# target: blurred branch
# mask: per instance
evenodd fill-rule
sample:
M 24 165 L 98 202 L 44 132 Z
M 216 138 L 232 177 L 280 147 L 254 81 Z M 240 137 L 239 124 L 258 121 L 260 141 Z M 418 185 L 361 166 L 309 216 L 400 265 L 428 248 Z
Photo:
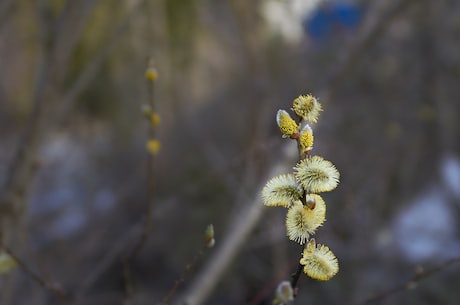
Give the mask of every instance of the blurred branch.
M 85 18 L 88 14 L 93 2 L 88 0 L 77 10 L 73 9 L 71 14 L 77 14 L 74 18 L 79 19 L 76 23 L 72 24 L 73 28 L 55 28 L 64 24 L 70 9 L 65 9 L 63 14 L 58 19 L 56 23 L 50 22 L 49 15 L 49 7 L 43 1 L 39 1 L 35 4 L 39 22 L 39 50 L 36 85 L 32 100 L 32 110 L 13 153 L 13 156 L 6 171 L 5 179 L 0 187 L 0 206 L 1 222 L 9 216 L 18 217 L 23 209 L 33 175 L 36 168 L 34 159 L 45 134 L 52 122 L 49 117 L 48 107 L 57 100 L 57 88 L 61 74 L 67 66 L 65 62 L 69 57 L 79 37 Z M 52 48 L 46 46 L 51 35 L 55 39 L 56 43 Z M 5 232 L 1 232 L 0 241 L 4 238 Z M 64 36 L 72 36 L 72 39 L 63 39 Z M 67 35 L 70 31 L 75 35 Z
M 15 8 L 15 5 L 17 5 L 17 1 L 11 0 L 2 0 L 0 3 L 0 29 L 3 24 L 8 18 L 7 18 Z
M 38 55 L 36 75 L 35 88 L 32 99 L 32 109 L 24 128 L 21 133 L 16 146 L 13 151 L 12 158 L 8 164 L 4 180 L 0 186 L 0 223 L 10 216 L 17 217 L 20 213 L 24 199 L 27 195 L 27 189 L 32 179 L 34 168 L 34 157 L 44 129 L 45 119 L 44 103 L 48 101 L 53 91 L 52 84 L 49 84 L 50 66 L 48 61 L 51 57 L 49 48 L 45 48 L 45 42 L 51 30 L 51 27 L 47 17 L 47 11 L 41 2 L 36 2 L 36 9 L 39 21 L 38 50 Z M 5 238 L 6 232 L 2 230 L 0 237 L 0 243 Z
M 355 67 L 365 53 L 381 36 L 390 23 L 400 14 L 412 4 L 418 1 L 414 0 L 396 0 L 392 1 L 373 1 L 373 7 L 364 21 L 359 34 L 358 32 L 356 39 L 332 67 L 334 68 L 328 75 L 324 83 L 322 93 L 319 95 L 325 100 L 331 99 L 341 83 L 348 76 L 350 71 Z
M 78 42 L 90 15 L 93 11 L 95 6 L 98 1 L 90 0 L 81 0 L 79 1 L 66 1 L 63 11 L 56 23 L 54 27 L 56 41 L 55 42 L 53 56 L 53 63 L 55 66 L 55 72 L 57 77 L 62 76 L 61 73 L 65 73 L 67 67 L 67 63 Z
M 59 304 L 63 305 L 67 305 L 68 303 L 63 291 L 60 287 L 60 285 L 52 281 L 48 280 L 40 275 L 31 270 L 26 263 L 15 254 L 9 247 L 3 246 L 2 248 L 13 258 L 26 274 L 27 274 L 36 282 L 45 289 L 50 291 L 54 293 Z
M 245 208 L 235 216 L 229 229 L 227 236 L 223 238 L 221 243 L 195 280 L 183 296 L 178 298 L 178 301 L 174 304 L 181 304 L 186 303 L 190 305 L 201 304 L 210 293 L 224 273 L 227 267 L 232 261 L 261 217 L 265 210 L 257 194 L 255 198 L 243 205 Z M 270 177 L 280 173 L 285 167 L 282 160 L 288 160 L 295 152 L 293 151 L 294 147 L 286 146 L 283 156 L 279 158 L 279 161 L 266 176 Z
M 66 115 L 70 112 L 78 97 L 92 82 L 101 68 L 113 48 L 120 42 L 120 38 L 129 28 L 130 23 L 139 11 L 142 6 L 145 2 L 145 0 L 139 0 L 130 9 L 126 16 L 115 29 L 111 34 L 108 40 L 99 51 L 88 63 L 78 77 L 71 88 L 65 93 L 56 113 L 56 119 L 60 121 L 64 120 Z
M 45 5 L 41 2 L 36 3 L 40 21 L 39 50 L 36 86 L 32 101 L 32 111 L 15 148 L 7 168 L 4 180 L 0 186 L 0 227 L 5 228 L 2 224 L 9 216 L 19 216 L 36 168 L 34 158 L 47 130 L 63 119 L 65 115 L 72 107 L 80 93 L 87 88 L 96 75 L 110 51 L 119 40 L 121 34 L 128 28 L 129 22 L 145 1 L 137 1 L 126 17 L 112 34 L 110 39 L 100 51 L 87 66 L 75 83 L 63 96 L 63 101 L 56 105 L 57 110 L 47 111 L 52 103 L 55 103 L 60 95 L 57 90 L 60 79 L 65 73 L 66 62 L 76 45 L 89 15 L 96 2 L 88 0 L 76 8 L 73 2 L 68 2 L 58 20 L 54 23 L 49 21 L 49 13 Z M 51 48 L 46 48 L 46 42 L 54 33 L 55 45 Z M 6 231 L 2 230 L 0 234 L 0 242 L 4 237 Z M 71 22 L 66 19 L 79 19 Z
M 106 252 L 107 254 L 92 268 L 91 273 L 84 277 L 80 287 L 77 287 L 74 299 L 73 304 L 78 304 L 82 303 L 84 297 L 97 281 L 109 268 L 113 266 L 116 261 L 121 261 L 122 254 L 126 249 L 126 248 L 139 232 L 142 228 L 138 224 L 126 232 L 113 247 Z
M 78 96 L 91 82 L 112 48 L 119 40 L 121 34 L 128 28 L 129 22 L 145 1 L 138 1 L 129 12 L 127 16 L 115 30 L 106 44 L 87 66 L 76 82 L 67 93 L 63 94 L 64 98 L 57 110 L 52 105 L 56 103 L 61 94 L 58 90 L 60 81 L 67 71 L 68 67 L 67 63 L 80 38 L 82 32 L 97 1 L 86 0 L 79 2 L 67 1 L 62 13 L 55 22 L 50 21 L 48 5 L 42 1 L 36 2 L 36 11 L 39 16 L 40 25 L 39 30 L 37 76 L 32 101 L 32 110 L 12 155 L 4 180 L 0 186 L 0 242 L 4 242 L 7 238 L 11 225 L 16 217 L 20 216 L 36 166 L 34 159 L 47 131 L 58 123 L 70 109 Z M 24 263 L 24 270 L 43 286 L 53 290 L 58 296 L 59 290 L 32 272 Z M 51 37 L 54 41 L 54 45 L 47 47 Z M 103 263 L 100 267 L 105 270 Z M 67 303 L 61 300 L 62 305 Z M 8 219 L 12 220 L 6 225 Z M 1 8 L 7 8 L 4 4 Z
M 131 269 L 130 265 L 132 260 L 138 255 L 145 245 L 152 230 L 154 201 L 153 200 L 155 187 L 154 189 L 154 163 L 155 159 L 153 153 L 147 151 L 146 172 L 146 195 L 145 202 L 146 206 L 145 217 L 143 221 L 142 229 L 135 242 L 131 250 L 123 260 L 123 275 L 125 287 L 125 300 L 124 304 L 128 305 L 132 304 L 132 300 L 133 288 L 131 276 Z M 151 140 L 154 140 L 156 135 L 156 127 L 152 120 L 152 118 L 156 115 L 155 100 L 155 87 L 156 71 L 154 66 L 153 59 L 149 59 L 149 61 L 147 69 L 152 69 L 155 74 L 155 78 L 149 79 L 147 76 L 149 98 L 148 105 L 151 112 L 149 118 L 147 118 L 148 122 L 148 138 L 146 139 L 146 143 Z
M 175 282 L 174 284 L 168 292 L 163 298 L 160 304 L 161 305 L 165 305 L 169 304 L 170 299 L 173 297 L 178 287 L 184 282 L 187 275 L 191 272 L 192 268 L 196 265 L 200 258 L 202 258 L 204 254 L 204 249 L 205 251 L 206 247 L 204 247 L 198 251 L 190 262 L 186 264 L 182 272 L 179 277 Z
M 377 301 L 381 301 L 399 292 L 404 291 L 410 289 L 415 289 L 418 283 L 425 279 L 430 277 L 459 262 L 460 262 L 460 257 L 456 257 L 448 260 L 431 269 L 427 270 L 419 269 L 421 270 L 416 270 L 415 275 L 410 279 L 405 282 L 395 286 L 375 295 L 370 297 L 359 303 L 356 305 L 363 305 L 371 303 Z

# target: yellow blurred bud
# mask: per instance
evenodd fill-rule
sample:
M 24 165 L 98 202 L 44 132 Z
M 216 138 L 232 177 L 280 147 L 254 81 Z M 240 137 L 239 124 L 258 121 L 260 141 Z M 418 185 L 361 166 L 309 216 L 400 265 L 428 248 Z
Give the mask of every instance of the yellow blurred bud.
M 148 152 L 152 155 L 156 155 L 159 152 L 161 145 L 159 141 L 155 139 L 150 139 L 146 144 L 146 148 Z
M 160 118 L 159 114 L 155 113 L 152 113 L 150 117 L 151 122 L 153 126 L 154 127 L 155 127 L 159 124 L 160 120 Z
M 151 81 L 155 81 L 157 79 L 158 75 L 156 69 L 152 67 L 148 67 L 145 73 L 146 80 L 147 79 Z
M 4 274 L 7 273 L 17 266 L 17 262 L 8 254 L 4 252 L 0 252 L 0 274 Z

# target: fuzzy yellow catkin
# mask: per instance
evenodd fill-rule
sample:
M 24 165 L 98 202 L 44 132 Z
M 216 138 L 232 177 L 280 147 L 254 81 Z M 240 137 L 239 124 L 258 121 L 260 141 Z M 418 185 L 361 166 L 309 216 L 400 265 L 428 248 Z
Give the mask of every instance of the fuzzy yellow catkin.
M 293 201 L 300 199 L 303 194 L 303 190 L 300 185 L 296 181 L 294 175 L 290 174 L 283 174 L 275 177 L 268 181 L 262 190 L 261 194 L 263 202 L 265 206 L 273 206 L 290 207 Z
M 313 208 L 303 205 L 301 201 L 296 201 L 289 209 L 286 218 L 286 229 L 289 239 L 303 245 L 311 234 L 315 233 L 316 229 L 324 223 L 326 212 L 326 206 L 324 200 L 319 195 L 313 194 L 306 195 L 306 200 L 315 202 Z
M 334 165 L 329 161 L 325 160 L 319 156 L 311 156 L 313 157 L 308 157 L 300 161 L 294 168 L 296 178 L 299 184 L 302 185 L 305 190 L 315 193 L 326 192 L 330 191 L 336 188 L 339 182 L 340 174 Z
M 319 117 L 320 110 L 322 112 L 322 107 L 315 97 L 310 94 L 306 95 L 301 95 L 293 101 L 293 106 L 292 108 L 297 115 L 306 121 L 312 123 L 316 123 Z
M 300 264 L 304 266 L 304 273 L 314 279 L 319 280 L 329 280 L 338 273 L 339 267 L 337 258 L 327 246 L 319 244 L 316 244 L 315 239 L 310 239 L 303 252 L 300 260 Z

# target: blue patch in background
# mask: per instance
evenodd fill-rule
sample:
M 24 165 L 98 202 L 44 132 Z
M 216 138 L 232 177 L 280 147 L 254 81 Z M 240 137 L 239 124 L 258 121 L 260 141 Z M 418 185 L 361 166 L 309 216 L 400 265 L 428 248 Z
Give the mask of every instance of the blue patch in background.
M 314 39 L 324 39 L 329 37 L 337 31 L 342 29 L 349 30 L 354 30 L 359 24 L 362 19 L 363 11 L 358 5 L 352 3 L 336 2 L 335 3 L 331 3 L 321 6 L 304 21 L 304 29 L 307 34 Z

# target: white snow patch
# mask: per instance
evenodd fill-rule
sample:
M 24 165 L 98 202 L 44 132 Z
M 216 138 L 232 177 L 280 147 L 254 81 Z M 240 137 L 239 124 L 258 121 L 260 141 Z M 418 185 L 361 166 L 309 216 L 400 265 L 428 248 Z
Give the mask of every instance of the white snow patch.
M 303 35 L 303 28 L 302 23 L 305 17 L 309 15 L 319 4 L 323 0 L 293 0 L 285 1 L 275 0 L 265 1 L 262 8 L 263 14 L 271 26 L 273 31 L 281 35 L 289 42 L 296 43 L 300 41 Z
M 457 224 L 450 206 L 442 188 L 434 187 L 412 202 L 407 209 L 401 212 L 396 219 L 394 227 L 395 233 L 394 238 L 404 256 L 411 261 L 423 261 L 431 258 L 442 259 L 460 255 L 460 242 L 457 240 L 456 233 Z
M 455 196 L 456 199 L 460 199 L 460 158 L 453 156 L 446 156 L 442 162 L 441 167 L 441 171 L 444 185 L 451 194 Z

